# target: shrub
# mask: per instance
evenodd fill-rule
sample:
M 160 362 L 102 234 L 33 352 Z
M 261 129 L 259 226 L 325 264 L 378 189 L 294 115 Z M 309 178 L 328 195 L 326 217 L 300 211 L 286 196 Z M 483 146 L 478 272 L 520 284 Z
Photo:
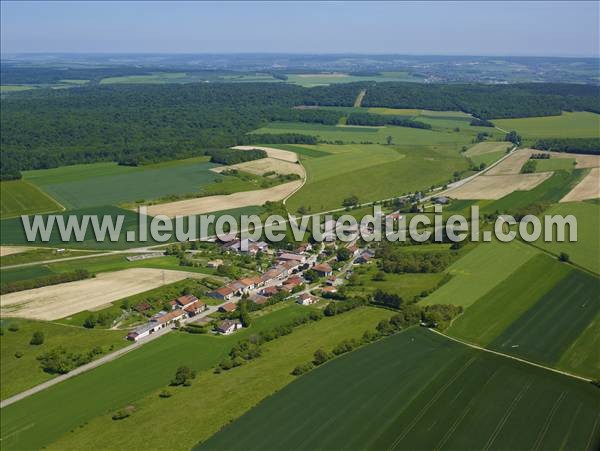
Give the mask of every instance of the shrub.
M 568 262 L 570 261 L 570 257 L 569 254 L 565 253 L 566 252 L 561 252 L 558 257 L 559 261 L 564 262 Z
M 171 386 L 177 386 L 182 385 L 187 386 L 191 385 L 191 381 L 196 377 L 196 372 L 190 368 L 186 366 L 180 366 L 176 371 L 175 377 L 171 382 Z
M 30 344 L 33 345 L 40 345 L 44 343 L 44 340 L 45 338 L 43 333 L 39 331 L 35 331 L 37 332 L 34 332 L 30 341 Z
M 8 330 L 12 332 L 16 332 L 19 331 L 19 327 L 18 323 L 11 323 L 8 328 Z
M 314 354 L 314 358 L 312 363 L 316 366 L 318 366 L 324 363 L 330 359 L 330 355 L 325 351 L 322 349 L 318 349 Z
M 301 365 L 296 366 L 292 372 L 291 373 L 292 375 L 297 376 L 304 374 L 312 370 L 314 367 L 313 363 L 309 362 L 306 363 Z
M 19 359 L 20 358 L 24 355 L 23 352 L 19 351 L 16 351 L 14 355 L 15 357 Z
M 162 398 L 168 398 L 172 396 L 172 393 L 165 389 L 164 389 L 159 393 L 159 397 Z

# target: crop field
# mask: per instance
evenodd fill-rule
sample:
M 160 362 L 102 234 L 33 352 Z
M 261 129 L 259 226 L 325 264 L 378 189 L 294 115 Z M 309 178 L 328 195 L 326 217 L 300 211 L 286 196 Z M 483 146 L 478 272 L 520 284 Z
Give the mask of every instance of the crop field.
M 450 266 L 447 272 L 453 276 L 451 280 L 426 298 L 422 303 L 427 305 L 440 304 L 452 304 L 467 307 L 474 303 L 513 273 L 521 268 L 530 258 L 539 253 L 535 248 L 516 241 L 508 243 L 495 242 L 481 243 Z
M 68 211 L 58 214 L 64 217 L 71 215 L 77 216 L 79 222 L 84 215 L 105 216 L 111 216 L 114 224 L 116 224 L 116 219 L 120 214 L 124 218 L 118 242 L 112 242 L 106 237 L 105 241 L 101 242 L 96 241 L 91 227 L 89 227 L 82 242 L 72 240 L 68 243 L 68 247 L 74 249 L 99 250 L 119 250 L 161 244 L 152 240 L 149 234 L 147 241 L 140 241 L 139 232 L 138 216 L 136 212 L 112 206 L 107 207 L 94 207 Z M 0 244 L 5 245 L 34 245 L 48 247 L 57 247 L 64 248 L 67 243 L 62 241 L 57 227 L 53 228 L 48 242 L 43 242 L 39 236 L 34 242 L 27 241 L 22 222 L 20 218 L 13 218 L 0 221 Z M 243 214 L 251 215 L 262 213 L 262 208 L 253 206 L 235 209 L 212 212 L 216 219 L 225 213 L 238 218 Z M 135 232 L 135 240 L 127 242 L 127 235 L 129 231 Z M 208 227 L 209 235 L 214 233 L 214 223 Z M 48 217 L 43 217 L 45 222 Z M 150 220 L 148 217 L 148 225 Z
M 568 266 L 564 265 L 544 254 L 537 254 L 528 260 L 492 289 L 468 307 L 465 312 L 454 321 L 448 331 L 449 335 L 479 345 L 486 346 L 499 336 L 504 330 L 537 302 L 543 295 L 552 290 L 555 284 L 567 276 L 572 269 Z
M 2 315 L 44 320 L 54 320 L 86 310 L 91 310 L 100 306 L 109 304 L 114 301 L 163 285 L 171 283 L 190 277 L 202 277 L 202 275 L 184 271 L 164 270 L 144 268 L 137 268 L 120 271 L 103 273 L 93 278 L 5 294 L 0 299 L 0 303 Z
M 3 219 L 22 215 L 53 212 L 62 210 L 61 206 L 49 196 L 33 185 L 23 180 L 17 180 L 13 181 L 6 181 L 0 182 L 0 218 Z
M 600 127 L 600 115 L 589 112 L 564 112 L 559 116 L 536 117 L 513 119 L 497 119 L 493 121 L 497 126 L 506 130 L 516 130 L 524 139 L 555 138 L 593 138 L 598 137 L 598 131 Z
M 340 146 L 323 144 L 316 147 L 332 154 L 317 158 L 303 157 L 302 161 L 307 173 L 307 183 L 287 201 L 288 209 L 294 211 L 302 206 L 315 212 L 342 207 L 343 200 L 351 195 L 356 195 L 360 202 L 364 202 L 388 198 L 419 189 L 424 189 L 436 183 L 444 183 L 453 171 L 466 169 L 466 160 L 427 148 L 419 147 L 410 150 L 399 146 L 364 145 L 346 145 Z M 365 183 L 365 180 L 380 180 L 381 183 Z
M 0 340 L 0 352 L 2 363 L 0 367 L 0 377 L 2 382 L 0 386 L 0 398 L 5 399 L 54 377 L 41 369 L 36 356 L 62 345 L 71 352 L 77 353 L 90 351 L 94 346 L 101 346 L 104 352 L 125 346 L 127 342 L 123 339 L 123 332 L 69 327 L 47 322 L 16 319 L 4 319 L 0 321 L 4 334 Z M 30 341 L 34 332 L 43 332 L 45 342 L 41 345 L 31 345 Z M 17 325 L 19 330 L 13 331 L 8 328 Z M 16 353 L 22 353 L 21 357 L 16 357 Z
M 600 168 L 592 168 L 588 174 L 570 191 L 559 201 L 561 202 L 569 202 L 600 198 Z
M 546 172 L 550 171 L 552 172 L 560 170 L 564 170 L 568 171 L 572 170 L 576 166 L 576 162 L 574 158 L 551 158 L 549 159 L 544 159 L 536 160 L 536 167 L 535 172 Z
M 491 200 L 501 199 L 515 192 L 526 192 L 532 190 L 551 177 L 552 173 L 538 173 L 503 175 L 481 175 L 456 188 L 452 188 L 446 192 L 451 198 L 462 200 L 484 199 Z
M 555 205 L 546 211 L 545 214 L 552 215 L 574 215 L 577 220 L 577 226 L 578 238 L 576 242 L 558 242 L 555 237 L 550 241 L 547 242 L 541 239 L 536 242 L 536 245 L 544 249 L 557 255 L 561 252 L 566 252 L 574 263 L 600 275 L 600 262 L 598 258 L 600 254 L 600 241 L 598 238 L 598 230 L 600 230 L 600 204 L 595 203 L 589 202 L 572 202 Z
M 506 150 L 512 147 L 505 142 L 498 142 L 489 141 L 478 143 L 465 152 L 465 156 L 469 157 L 476 166 L 478 166 L 483 163 L 488 166 L 506 154 Z
M 53 196 L 68 208 L 74 209 L 94 206 L 115 205 L 142 200 L 151 200 L 166 197 L 170 195 L 180 195 L 192 193 L 201 193 L 204 187 L 211 185 L 223 177 L 209 170 L 219 165 L 208 162 L 208 157 L 195 158 L 139 167 L 120 166 L 115 163 L 98 163 L 24 172 L 24 178 Z
M 488 347 L 501 352 L 513 354 L 529 360 L 540 362 L 549 365 L 555 365 L 570 346 L 589 325 L 600 311 L 600 300 L 597 295 L 600 289 L 600 279 L 578 270 L 572 270 L 567 276 L 556 281 L 554 287 L 546 293 L 529 309 L 502 332 Z M 596 378 L 600 377 L 600 362 L 596 361 L 595 367 L 580 369 Z M 580 352 L 597 353 L 597 349 L 588 348 Z M 596 329 L 595 333 L 599 335 L 600 329 Z
M 518 447 L 525 449 L 546 449 L 562 445 L 566 449 L 592 449 L 599 438 L 597 405 L 600 399 L 597 389 L 589 384 L 521 363 L 468 348 L 422 329 L 411 329 L 341 357 L 303 376 L 194 449 L 213 450 L 240 449 L 250 450 L 269 449 L 506 449 Z
M 54 442 L 55 449 L 75 448 L 80 449 L 102 441 L 104 447 L 141 448 L 151 441 L 155 448 L 173 448 L 172 437 L 163 433 L 165 427 L 178 435 L 178 444 L 190 448 L 199 440 L 206 438 L 223 426 L 231 419 L 238 417 L 264 398 L 293 380 L 289 373 L 293 367 L 309 359 L 313 352 L 321 346 L 330 347 L 345 338 L 361 336 L 364 330 L 374 328 L 379 320 L 390 316 L 391 312 L 379 309 L 362 309 L 300 327 L 291 334 L 264 345 L 265 354 L 255 361 L 226 373 L 214 374 L 207 370 L 223 358 L 236 341 L 260 330 L 287 323 L 295 317 L 306 315 L 311 309 L 291 304 L 285 308 L 255 319 L 250 328 L 226 337 L 179 333 L 172 333 L 116 360 L 3 409 L 1 418 L 3 450 L 47 447 Z M 191 387 L 169 388 L 174 394 L 170 399 L 160 399 L 157 394 L 169 384 L 177 366 L 188 365 L 200 372 Z M 136 404 L 139 412 L 124 422 L 111 421 L 112 412 L 132 403 Z M 182 424 L 174 413 L 183 409 L 194 427 L 191 431 L 188 423 Z M 63 402 L 63 407 L 57 412 L 54 406 Z M 237 396 L 230 396 L 232 387 L 236 390 Z M 188 431 L 179 435 L 182 427 Z M 65 398 L 72 401 L 65 404 Z
M 575 187 L 583 177 L 586 171 L 580 169 L 576 169 L 570 172 L 562 171 L 554 172 L 541 183 L 532 189 L 525 191 L 515 191 L 495 201 L 485 205 L 481 210 L 482 213 L 492 213 L 497 211 L 502 213 L 509 212 L 514 212 L 531 204 L 536 203 L 545 204 L 556 203 Z

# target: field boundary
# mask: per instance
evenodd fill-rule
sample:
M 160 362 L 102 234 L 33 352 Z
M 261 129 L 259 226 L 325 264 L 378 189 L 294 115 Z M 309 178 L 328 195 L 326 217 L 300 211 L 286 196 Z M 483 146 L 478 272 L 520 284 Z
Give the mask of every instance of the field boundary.
M 564 371 L 543 365 L 527 360 L 485 348 L 481 346 L 464 341 L 460 339 L 452 337 L 437 330 L 429 328 L 430 331 L 444 337 L 449 340 L 451 340 L 469 347 L 475 349 L 500 356 L 521 362 L 533 366 L 560 374 L 586 382 L 590 382 L 593 380 L 588 378 Z

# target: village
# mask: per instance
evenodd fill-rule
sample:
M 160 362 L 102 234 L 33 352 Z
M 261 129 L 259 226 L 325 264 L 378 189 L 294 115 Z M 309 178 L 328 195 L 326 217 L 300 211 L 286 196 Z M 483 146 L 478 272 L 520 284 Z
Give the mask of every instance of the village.
M 348 259 L 336 272 L 332 266 L 336 258 L 325 251 L 327 247 L 332 248 L 337 247 L 336 238 L 335 221 L 327 221 L 323 227 L 324 242 L 319 244 L 303 243 L 292 251 L 280 250 L 271 250 L 266 242 L 240 238 L 236 235 L 228 235 L 212 241 L 219 246 L 224 253 L 241 254 L 255 256 L 259 253 L 273 256 L 272 264 L 266 271 L 254 276 L 237 279 L 206 293 L 207 297 L 222 302 L 217 305 L 210 305 L 191 294 L 183 295 L 169 302 L 170 310 L 164 309 L 152 316 L 148 322 L 130 331 L 125 338 L 135 342 L 142 340 L 156 333 L 191 323 L 214 324 L 211 333 L 229 335 L 242 328 L 242 322 L 234 316 L 241 299 L 248 300 L 260 308 L 268 304 L 276 295 L 285 300 L 293 300 L 300 305 L 307 306 L 316 304 L 325 298 L 334 296 L 348 275 L 352 274 L 352 265 L 368 264 L 374 256 L 374 252 L 367 248 L 358 248 L 358 230 L 349 230 L 351 240 L 342 245 L 347 249 Z M 215 259 L 208 262 L 207 266 L 215 269 L 224 264 L 222 259 Z M 371 232 L 371 230 L 364 230 L 363 235 Z

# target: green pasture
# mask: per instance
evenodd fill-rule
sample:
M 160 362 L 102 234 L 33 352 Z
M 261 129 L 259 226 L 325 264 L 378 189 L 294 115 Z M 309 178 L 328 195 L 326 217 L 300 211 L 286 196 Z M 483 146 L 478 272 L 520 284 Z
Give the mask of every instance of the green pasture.
M 536 117 L 513 119 L 496 119 L 492 121 L 499 127 L 506 130 L 516 130 L 524 139 L 559 138 L 596 138 L 599 136 L 600 124 L 600 115 L 595 113 L 587 112 L 564 112 L 559 116 Z
M 219 450 L 242 449 L 293 449 L 320 450 L 343 449 L 525 449 L 563 447 L 567 449 L 586 449 L 600 437 L 597 425 L 600 418 L 597 407 L 600 397 L 598 390 L 589 384 L 515 361 L 468 348 L 423 329 L 411 329 L 341 357 L 301 377 L 204 442 L 200 441 L 196 449 Z
M 210 169 L 219 166 L 209 162 L 207 157 L 196 158 L 154 165 L 135 167 L 120 166 L 116 163 L 97 163 L 85 165 L 77 165 L 43 170 L 25 171 L 23 175 L 26 180 L 38 186 L 58 200 L 69 209 L 106 205 L 116 205 L 128 202 L 159 199 L 173 195 L 182 195 L 202 192 L 204 188 L 224 178 Z
M 583 267 L 600 275 L 600 239 L 598 234 L 600 229 L 600 204 L 591 202 L 569 202 L 554 205 L 544 212 L 545 215 L 560 215 L 565 217 L 572 214 L 577 220 L 577 241 L 571 242 L 567 241 L 561 242 L 557 241 L 556 230 L 553 231 L 552 240 L 546 241 L 542 238 L 538 240 L 535 244 L 543 249 L 552 253 L 558 255 L 562 252 L 566 252 L 574 263 Z M 569 234 L 565 232 L 565 239 L 569 240 Z
M 93 254 L 93 252 L 66 249 L 58 253 L 56 249 L 40 248 L 32 248 L 29 250 L 25 250 L 21 252 L 0 257 L 0 267 L 10 266 L 14 265 L 34 263 L 36 262 L 52 260 Z
M 422 301 L 425 305 L 442 304 L 452 304 L 467 307 L 471 305 L 521 267 L 533 256 L 540 252 L 534 248 L 516 241 L 505 243 L 494 241 L 487 243 L 480 243 L 474 249 L 467 253 L 449 267 L 447 272 L 452 275 L 452 279 Z
M 1 381 L 0 388 L 0 398 L 5 399 L 16 394 L 55 377 L 54 375 L 44 372 L 37 360 L 37 356 L 52 349 L 61 346 L 70 352 L 79 353 L 86 353 L 96 346 L 101 346 L 104 353 L 120 348 L 127 344 L 122 331 L 94 330 L 77 327 L 69 327 L 49 322 L 18 319 L 1 319 L 0 323 L 4 334 L 0 337 L 0 352 L 2 363 L 0 370 Z M 42 332 L 44 336 L 44 343 L 40 345 L 33 345 L 29 343 L 34 332 Z M 19 327 L 16 332 L 9 329 L 15 325 Z M 16 357 L 15 353 L 21 353 L 22 357 Z
M 552 158 L 548 159 L 541 159 L 535 160 L 536 166 L 535 172 L 552 172 L 561 170 L 570 171 L 574 169 L 576 164 L 575 159 L 567 158 Z
M 263 356 L 244 366 L 223 374 L 214 374 L 208 370 L 223 358 L 236 341 L 258 331 L 288 322 L 299 315 L 308 315 L 309 308 L 291 305 L 257 318 L 250 328 L 227 337 L 179 333 L 171 333 L 103 366 L 51 388 L 3 409 L 1 421 L 3 450 L 47 447 L 54 442 L 57 449 L 74 448 L 80 449 L 102 442 L 104 447 L 129 448 L 141 448 L 152 442 L 155 448 L 172 448 L 174 437 L 180 446 L 189 448 L 200 439 L 211 435 L 231 419 L 241 415 L 259 401 L 293 380 L 289 373 L 294 366 L 308 359 L 319 346 L 329 347 L 346 337 L 359 337 L 365 329 L 374 328 L 378 321 L 392 313 L 378 309 L 362 309 L 298 328 L 291 334 L 267 344 Z M 174 394 L 170 399 L 160 399 L 157 394 L 168 385 L 179 365 L 187 365 L 201 372 L 191 387 L 169 388 Z M 124 422 L 112 421 L 111 416 L 115 410 L 134 403 L 138 413 Z M 174 413 L 185 411 L 189 421 L 185 426 Z M 55 407 L 58 403 L 62 406 L 59 411 Z M 234 388 L 237 396 L 230 396 Z M 165 428 L 171 432 L 164 435 Z
M 45 213 L 59 211 L 62 209 L 60 204 L 35 186 L 23 180 L 17 180 L 13 181 L 4 181 L 0 182 L 0 218 L 3 219 L 23 215 Z

